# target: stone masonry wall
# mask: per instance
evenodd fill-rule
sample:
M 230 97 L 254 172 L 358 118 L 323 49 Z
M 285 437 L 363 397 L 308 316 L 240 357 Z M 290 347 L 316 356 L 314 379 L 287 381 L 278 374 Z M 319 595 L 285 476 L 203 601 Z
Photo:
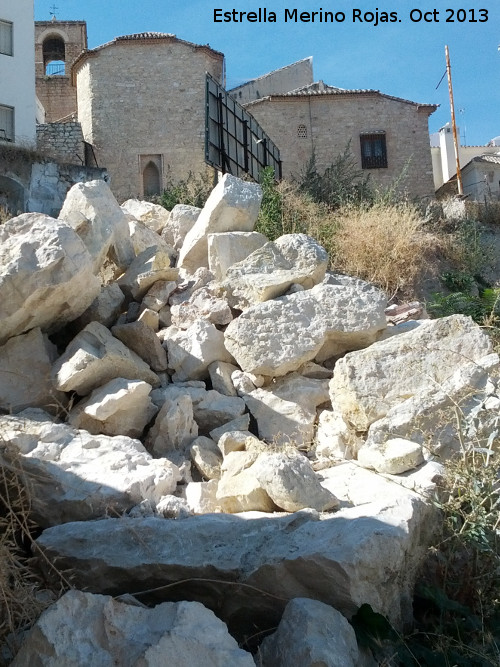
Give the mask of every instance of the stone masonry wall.
M 256 119 L 265 131 L 280 149 L 283 166 L 283 177 L 299 176 L 314 151 L 320 172 L 329 166 L 337 156 L 345 150 L 347 143 L 351 139 L 351 151 L 361 170 L 360 134 L 385 130 L 388 161 L 388 168 L 365 170 L 374 185 L 388 186 L 405 171 L 404 184 L 412 196 L 424 198 L 434 194 L 432 167 L 428 128 L 428 110 L 414 105 L 377 95 L 355 95 L 350 96 L 318 95 L 271 99 L 248 105 L 247 109 Z M 299 125 L 306 127 L 306 136 L 299 136 Z M 302 127 L 300 134 L 305 135 Z
M 47 123 L 55 122 L 73 115 L 76 116 L 77 102 L 76 88 L 71 85 L 71 80 L 69 76 L 65 76 L 37 77 L 36 82 L 36 89 L 38 97 L 45 110 Z
M 85 161 L 82 129 L 80 123 L 74 122 L 60 123 L 41 124 L 37 126 L 37 148 L 46 155 L 55 158 L 64 163 L 75 164 L 84 164 Z
M 109 172 L 111 189 L 120 202 L 130 197 L 143 196 L 141 165 L 145 162 L 140 156 L 155 156 L 154 161 L 162 166 L 161 175 L 163 188 L 170 180 L 179 180 L 187 177 L 190 172 L 197 174 L 207 170 L 204 158 L 205 98 L 205 75 L 207 71 L 217 80 L 221 81 L 223 62 L 222 57 L 210 52 L 173 39 L 157 40 L 133 40 L 115 43 L 93 53 L 81 63 L 77 63 L 78 114 L 85 140 L 93 144 L 98 163 L 105 165 Z

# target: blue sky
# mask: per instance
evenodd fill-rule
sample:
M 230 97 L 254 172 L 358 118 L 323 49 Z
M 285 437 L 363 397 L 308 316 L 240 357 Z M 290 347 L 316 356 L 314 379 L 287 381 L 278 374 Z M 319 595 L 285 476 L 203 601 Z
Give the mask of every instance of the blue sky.
M 388 94 L 423 103 L 438 103 L 440 107 L 429 119 L 430 132 L 436 131 L 450 119 L 447 78 L 435 89 L 445 70 L 444 46 L 448 45 L 450 50 L 456 113 L 463 143 L 474 145 L 485 144 L 500 132 L 500 0 L 494 0 L 353 0 L 323 1 L 293 0 L 175 0 L 35 0 L 35 20 L 50 20 L 52 7 L 57 6 L 56 15 L 59 20 L 86 20 L 90 49 L 121 35 L 146 31 L 170 32 L 187 41 L 209 45 L 225 54 L 228 88 L 302 58 L 313 56 L 315 79 L 344 88 L 374 88 Z M 276 13 L 277 23 L 214 23 L 214 9 L 245 11 L 256 11 L 260 6 Z M 325 11 L 343 12 L 346 20 L 338 23 L 284 22 L 285 9 L 302 12 Z M 389 23 L 353 22 L 353 10 L 358 9 L 362 19 L 365 12 L 375 12 L 377 7 L 379 12 L 397 12 L 397 21 Z M 478 11 L 482 8 L 488 12 L 488 21 L 478 22 L 486 16 Z M 411 10 L 415 19 L 422 15 L 422 21 L 410 21 Z M 459 7 L 467 11 L 457 17 Z M 424 13 L 432 21 L 423 21 Z

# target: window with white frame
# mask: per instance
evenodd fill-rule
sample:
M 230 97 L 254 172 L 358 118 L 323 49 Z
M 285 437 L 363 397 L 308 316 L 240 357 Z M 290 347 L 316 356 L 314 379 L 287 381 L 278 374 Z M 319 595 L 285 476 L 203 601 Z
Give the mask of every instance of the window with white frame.
M 14 142 L 14 108 L 9 106 L 1 105 L 0 103 L 0 141 L 7 141 Z
M 0 54 L 12 56 L 13 54 L 13 23 L 8 21 L 2 20 L 0 18 Z

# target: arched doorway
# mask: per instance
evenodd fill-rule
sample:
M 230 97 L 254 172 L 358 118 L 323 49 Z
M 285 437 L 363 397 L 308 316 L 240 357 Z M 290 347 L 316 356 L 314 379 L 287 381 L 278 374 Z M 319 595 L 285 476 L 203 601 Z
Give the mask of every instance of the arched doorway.
M 25 212 L 26 208 L 25 199 L 25 189 L 21 184 L 11 178 L 1 175 L 0 176 L 0 207 L 13 217 L 21 213 Z
M 143 171 L 143 192 L 145 197 L 151 197 L 161 194 L 161 178 L 159 170 L 156 164 L 150 160 L 146 165 Z
M 64 39 L 57 35 L 52 35 L 45 38 L 42 46 L 44 73 L 48 76 L 61 75 L 59 76 L 65 75 L 66 49 Z

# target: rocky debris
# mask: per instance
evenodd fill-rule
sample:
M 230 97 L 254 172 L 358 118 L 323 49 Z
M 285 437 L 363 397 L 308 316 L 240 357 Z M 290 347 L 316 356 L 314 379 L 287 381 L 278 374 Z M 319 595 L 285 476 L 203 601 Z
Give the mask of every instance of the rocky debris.
M 83 396 L 112 379 L 118 377 L 135 380 L 142 380 L 155 387 L 160 385 L 158 377 L 143 360 L 112 335 L 107 328 L 97 322 L 91 322 L 72 340 L 61 357 L 55 363 L 52 370 L 55 386 L 62 391 L 74 391 Z
M 197 602 L 165 602 L 150 609 L 132 598 L 126 602 L 107 596 L 70 590 L 47 610 L 42 615 L 25 640 L 17 656 L 11 664 L 15 667 L 39 664 L 48 667 L 59 667 L 63 665 L 119 665 L 123 667 L 157 667 L 161 665 L 185 665 L 191 667 L 204 667 L 208 664 L 215 667 L 255 667 L 252 655 L 239 648 L 235 640 L 230 636 L 224 623 L 217 618 L 214 613 Z
M 149 500 L 154 506 L 163 496 L 174 492 L 181 475 L 177 467 L 165 459 L 154 459 L 149 455 L 140 441 L 123 436 L 92 435 L 84 430 L 78 430 L 67 425 L 54 422 L 48 414 L 39 409 L 30 409 L 13 416 L 0 416 L 0 430 L 2 434 L 1 458 L 5 461 L 16 461 L 16 457 L 20 458 L 19 472 L 30 490 L 33 517 L 39 525 L 46 526 L 107 516 L 118 516 L 144 499 Z
M 285 296 L 250 307 L 229 324 L 225 332 L 225 345 L 242 369 L 249 372 L 273 377 L 282 376 L 297 369 L 305 362 L 316 359 L 323 360 L 350 350 L 362 348 L 375 341 L 378 335 L 386 326 L 384 311 L 386 296 L 379 290 L 359 280 L 350 284 L 321 284 L 311 289 Z
M 64 408 L 67 402 L 65 394 L 56 390 L 51 374 L 52 365 L 57 357 L 56 347 L 50 342 L 47 336 L 41 332 L 40 328 L 35 328 L 27 333 L 9 339 L 4 345 L 0 346 L 0 409 L 9 412 L 17 412 L 31 406 L 36 407 L 42 407 L 51 412 Z
M 208 248 L 208 265 L 216 280 L 220 282 L 226 278 L 227 270 L 235 264 L 244 260 L 256 250 L 265 244 L 268 240 L 263 234 L 256 232 L 236 232 L 231 232 L 212 234 L 208 234 L 207 238 Z
M 102 287 L 99 293 L 90 305 L 74 323 L 77 328 L 82 329 L 91 322 L 96 321 L 109 328 L 117 319 L 123 310 L 125 301 L 125 296 L 116 282 Z
M 288 603 L 276 631 L 261 643 L 257 664 L 261 667 L 313 667 L 319 665 L 323 667 L 359 667 L 359 651 L 354 630 L 345 617 L 334 608 L 317 600 L 305 598 L 295 598 Z
M 122 210 L 146 226 L 157 234 L 161 234 L 161 232 L 167 223 L 170 217 L 170 213 L 163 206 L 149 202 L 132 199 L 128 199 L 121 206 Z
M 146 443 L 147 448 L 156 456 L 164 456 L 175 450 L 185 450 L 198 435 L 198 424 L 194 421 L 192 400 L 188 393 L 180 393 L 176 395 L 169 392 L 171 396 L 165 399 L 147 438 Z
M 135 255 L 138 255 L 151 247 L 155 247 L 169 256 L 171 264 L 175 263 L 176 258 L 176 254 L 173 248 L 157 233 L 144 224 L 136 220 L 128 220 L 128 230 L 130 239 Z
M 178 269 L 171 268 L 171 256 L 163 249 L 156 246 L 152 246 L 140 253 L 129 266 L 124 274 L 119 278 L 118 283 L 125 295 L 129 298 L 137 301 L 142 299 L 150 288 L 157 280 L 174 281 L 178 278 Z
M 190 379 L 200 379 L 209 377 L 208 368 L 214 361 L 234 362 L 233 358 L 225 346 L 224 334 L 217 329 L 214 325 L 206 320 L 196 320 L 186 331 L 173 326 L 165 330 L 165 343 L 167 350 L 169 367 L 173 372 L 174 381 L 184 381 Z
M 216 233 L 234 231 L 241 231 L 252 232 L 256 222 L 262 197 L 262 191 L 259 185 L 241 180 L 229 174 L 225 174 L 213 190 L 195 223 L 186 236 L 179 252 L 177 266 L 193 272 L 200 267 L 208 267 L 208 257 L 207 234 Z
M 68 422 L 76 428 L 85 430 L 92 434 L 123 435 L 132 438 L 140 438 L 146 426 L 157 413 L 157 409 L 150 399 L 151 385 L 142 381 L 128 380 L 124 378 L 115 378 L 92 392 L 89 397 L 79 402 L 68 414 Z
M 209 365 L 208 370 L 213 389 L 227 396 L 236 396 L 237 392 L 232 381 L 232 373 L 239 370 L 238 367 L 227 362 L 216 361 Z
M 92 259 L 81 239 L 71 227 L 65 223 L 38 213 L 25 213 L 0 225 L 0 344 L 5 343 L 8 339 L 37 327 L 49 332 L 59 329 L 82 314 L 89 306 L 100 291 L 100 281 L 93 273 Z
M 177 287 L 177 283 L 173 281 L 158 280 L 151 286 L 142 300 L 142 305 L 147 308 L 154 310 L 158 312 L 167 305 L 169 297 Z
M 331 401 L 338 406 L 345 420 L 360 431 L 367 430 L 371 423 L 386 416 L 390 409 L 420 392 L 437 390 L 460 366 L 470 362 L 477 362 L 491 352 L 492 346 L 490 339 L 471 319 L 462 315 L 454 315 L 437 320 L 429 320 L 410 332 L 376 343 L 365 349 L 348 354 L 337 362 L 330 385 Z M 387 363 L 387 359 L 395 359 L 398 363 Z
M 333 606 L 349 619 L 363 603 L 370 604 L 375 611 L 385 615 L 398 627 L 411 617 L 411 597 L 417 567 L 422 558 L 429 535 L 436 525 L 434 510 L 422 497 L 369 471 L 359 468 L 348 478 L 365 502 L 321 516 L 311 510 L 281 516 L 209 514 L 172 522 L 156 518 L 78 522 L 48 529 L 36 541 L 43 555 L 40 566 L 57 558 L 60 569 L 71 566 L 76 586 L 95 592 L 104 590 L 113 595 L 119 595 L 132 589 L 147 590 L 177 581 L 176 596 L 187 594 L 218 610 L 219 618 L 243 632 L 255 633 L 255 627 L 270 627 L 281 618 L 284 602 L 296 597 L 309 597 Z M 342 474 L 338 474 L 339 483 L 332 477 L 327 484 L 339 499 L 351 505 L 350 488 L 344 497 L 340 494 Z M 256 588 L 227 586 L 229 580 Z M 249 455 L 243 452 L 234 452 L 226 458 Z M 196 588 L 188 584 L 196 579 Z M 360 481 L 353 474 L 363 474 Z M 246 614 L 240 615 L 242 603 Z
M 155 371 L 165 371 L 168 367 L 167 354 L 153 328 L 147 324 L 142 320 L 118 325 L 111 328 L 112 335 L 118 339 L 132 351 L 136 353 L 139 357 Z
M 135 256 L 129 235 L 127 218 L 114 197 L 108 185 L 102 179 L 89 182 L 74 184 L 68 192 L 59 216 L 59 220 L 64 221 L 72 227 L 83 240 L 93 260 L 93 271 L 97 274 L 101 268 L 107 255 L 113 250 L 113 257 L 119 267 L 125 269 L 131 262 Z
M 161 234 L 162 238 L 171 246 L 176 250 L 180 249 L 187 234 L 194 225 L 200 214 L 201 210 L 200 208 L 183 204 L 176 204 L 173 208 L 165 225 Z
M 235 431 L 248 431 L 250 423 L 250 415 L 246 413 L 228 422 L 227 422 L 221 426 L 210 431 L 209 435 L 217 444 L 224 433 Z
M 212 439 L 205 436 L 200 436 L 193 441 L 189 449 L 190 456 L 193 463 L 203 478 L 207 480 L 220 479 L 222 458 L 221 453 L 217 445 Z
M 425 305 L 417 301 L 412 301 L 412 302 L 400 304 L 393 304 L 387 307 L 385 311 L 388 323 L 394 325 L 398 325 L 409 321 L 416 320 L 429 319 L 425 309 Z
M 190 298 L 177 305 L 172 305 L 170 310 L 171 316 L 171 324 L 180 328 L 186 329 L 200 319 L 203 319 L 215 325 L 222 326 L 227 324 L 232 321 L 233 317 L 230 306 L 224 297 L 224 292 L 218 284 L 217 287 L 206 286 L 196 290 Z
M 220 436 L 217 443 L 217 447 L 220 453 L 225 457 L 231 452 L 236 451 L 260 451 L 266 446 L 259 439 L 254 436 L 251 432 L 243 430 L 227 431 Z
M 243 260 L 227 268 L 224 283 L 231 306 L 242 310 L 247 307 L 282 295 L 294 285 L 300 285 L 306 290 L 323 281 L 328 263 L 328 255 L 322 246 L 305 234 L 289 234 L 279 238 L 274 242 L 269 242 L 257 249 Z
M 182 271 L 183 282 L 180 283 L 172 294 L 168 301 L 170 306 L 175 306 L 187 301 L 189 301 L 196 291 L 208 285 L 214 281 L 214 277 L 207 267 L 200 267 L 191 275 L 186 275 L 186 271 Z

